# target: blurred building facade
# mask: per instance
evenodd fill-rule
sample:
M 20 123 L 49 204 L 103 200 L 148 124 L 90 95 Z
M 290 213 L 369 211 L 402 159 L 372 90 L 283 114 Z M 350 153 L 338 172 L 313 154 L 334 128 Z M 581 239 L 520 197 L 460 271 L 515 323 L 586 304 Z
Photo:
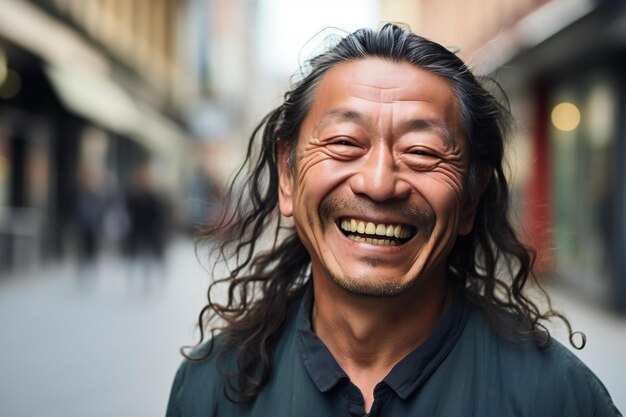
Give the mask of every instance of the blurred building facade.
M 624 165 L 626 158 L 626 126 L 624 122 L 626 111 L 626 10 L 622 2 L 594 2 L 582 16 L 532 48 L 525 49 L 514 55 L 498 73 L 504 83 L 512 93 L 518 110 L 527 117 L 530 156 L 525 195 L 525 220 L 537 246 L 545 254 L 543 261 L 558 273 L 560 278 L 580 291 L 626 312 L 626 187 Z
M 176 206 L 176 217 L 191 230 L 213 210 L 219 210 L 220 188 L 237 163 L 253 125 L 281 94 L 268 92 L 270 83 L 256 70 L 255 41 L 260 0 L 0 0 L 0 273 L 62 257 L 76 246 L 77 206 L 86 190 L 112 208 L 104 213 L 105 234 L 114 239 L 124 232 L 124 212 L 116 209 L 116 198 L 125 194 L 138 167 L 150 160 L 155 166 L 158 186 Z M 538 271 L 553 274 L 603 302 L 626 311 L 626 116 L 626 53 L 626 15 L 621 0 L 468 0 L 446 1 L 414 0 L 380 0 L 380 20 L 406 22 L 414 31 L 460 51 L 459 55 L 479 73 L 495 75 L 507 91 L 521 128 L 514 133 L 510 145 L 511 180 L 521 222 L 539 253 Z
M 238 35 L 247 26 L 248 13 L 239 13 L 254 6 L 254 2 L 214 0 L 107 0 L 93 1 L 71 0 L 0 0 L 0 275 L 61 258 L 79 251 L 80 203 L 87 192 L 102 198 L 101 240 L 117 241 L 127 228 L 122 201 L 132 185 L 134 173 L 147 163 L 153 165 L 159 190 L 175 205 L 179 222 L 186 222 L 194 202 L 188 191 L 198 182 L 198 171 L 206 170 L 223 141 L 215 139 L 231 136 L 231 126 L 223 123 L 237 106 L 223 98 L 244 94 L 245 89 L 231 87 L 245 78 L 245 38 Z M 208 142 L 212 151 L 205 151 Z
M 415 31 L 451 47 L 460 49 L 460 55 L 477 73 L 493 75 L 507 91 L 514 114 L 521 123 L 510 143 L 511 178 L 520 220 L 530 243 L 538 249 L 538 271 L 560 279 L 582 293 L 621 311 L 626 311 L 626 150 L 626 10 L 622 1 L 582 0 L 495 0 L 484 2 L 465 0 L 443 2 L 382 0 L 383 20 L 395 20 L 394 16 L 407 16 L 406 21 Z

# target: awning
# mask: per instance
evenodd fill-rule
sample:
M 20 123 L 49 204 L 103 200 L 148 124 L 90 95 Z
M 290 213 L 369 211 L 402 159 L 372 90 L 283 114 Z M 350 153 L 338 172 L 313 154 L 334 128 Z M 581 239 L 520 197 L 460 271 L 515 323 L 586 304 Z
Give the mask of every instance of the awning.
M 589 13 L 597 6 L 593 0 L 550 0 L 508 28 L 499 32 L 497 36 L 485 44 L 470 60 L 470 65 L 476 74 L 489 74 L 508 62 L 521 51 L 535 47 L 560 31 Z
M 170 120 L 151 107 L 134 99 L 118 84 L 108 77 L 92 72 L 82 70 L 78 68 L 47 64 L 44 69 L 58 95 L 67 109 L 109 130 L 137 140 L 145 146 L 159 152 L 171 153 L 176 152 L 189 143 L 184 133 Z
M 134 98 L 132 94 L 113 78 L 109 60 L 103 53 L 83 39 L 75 30 L 50 16 L 39 8 L 27 2 L 16 0 L 0 0 L 0 35 L 38 56 L 46 62 L 44 70 L 63 103 L 69 111 L 87 119 L 102 127 L 136 140 L 146 146 L 164 154 L 175 154 L 189 143 L 186 133 L 170 119 L 151 106 Z

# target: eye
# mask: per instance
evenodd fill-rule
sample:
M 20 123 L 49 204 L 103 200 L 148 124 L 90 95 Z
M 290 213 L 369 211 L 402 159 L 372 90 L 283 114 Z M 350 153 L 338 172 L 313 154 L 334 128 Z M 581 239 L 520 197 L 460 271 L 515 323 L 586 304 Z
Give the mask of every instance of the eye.
M 436 152 L 432 150 L 427 148 L 420 147 L 411 149 L 405 152 L 405 157 L 404 159 L 408 166 L 416 170 L 422 171 L 431 169 L 437 165 L 438 165 L 441 160 L 440 155 Z
M 346 138 L 338 138 L 338 139 L 334 141 L 331 143 L 332 145 L 351 146 L 356 146 L 352 141 Z
M 347 137 L 335 137 L 326 145 L 326 149 L 339 158 L 353 158 L 359 156 L 362 152 L 362 148 L 358 142 L 354 139 Z
M 419 148 L 417 149 L 413 149 L 408 152 L 411 155 L 421 156 L 430 157 L 437 157 L 437 155 L 432 151 L 427 149 Z

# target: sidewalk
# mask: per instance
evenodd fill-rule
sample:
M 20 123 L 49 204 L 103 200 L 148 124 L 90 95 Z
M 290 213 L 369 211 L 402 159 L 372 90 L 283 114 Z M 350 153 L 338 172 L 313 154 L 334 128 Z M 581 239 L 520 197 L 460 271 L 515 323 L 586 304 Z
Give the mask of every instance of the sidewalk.
M 209 274 L 199 266 L 191 242 L 180 240 L 169 248 L 166 277 L 162 284 L 145 291 L 141 282 L 128 279 L 127 264 L 115 257 L 104 258 L 98 267 L 98 276 L 88 285 L 77 285 L 75 269 L 71 264 L 60 265 L 12 280 L 0 282 L 0 327 L 3 343 L 0 359 L 0 416 L 15 417 L 45 416 L 50 417 L 151 417 L 164 415 L 171 382 L 181 358 L 178 352 L 179 347 L 197 342 L 197 334 L 194 329 L 198 314 L 204 303 Z M 584 331 L 587 336 L 587 348 L 575 352 L 604 382 L 620 411 L 626 410 L 626 389 L 621 380 L 626 372 L 626 320 L 578 300 L 557 287 L 549 289 L 556 307 L 562 309 L 571 320 L 574 329 Z M 555 336 L 565 345 L 569 345 L 562 331 Z
M 182 359 L 178 351 L 181 346 L 195 343 L 198 339 L 193 329 L 204 300 L 208 277 L 196 260 L 192 243 L 178 240 L 169 248 L 167 270 L 164 282 L 146 291 L 141 281 L 129 281 L 127 265 L 120 258 L 106 257 L 100 262 L 93 282 L 78 282 L 75 267 L 70 263 L 48 268 L 32 276 L 24 276 L 0 283 L 0 327 L 3 343 L 0 359 L 0 416 L 15 417 L 76 417 L 80 416 L 99 417 L 152 417 L 164 414 L 174 373 Z

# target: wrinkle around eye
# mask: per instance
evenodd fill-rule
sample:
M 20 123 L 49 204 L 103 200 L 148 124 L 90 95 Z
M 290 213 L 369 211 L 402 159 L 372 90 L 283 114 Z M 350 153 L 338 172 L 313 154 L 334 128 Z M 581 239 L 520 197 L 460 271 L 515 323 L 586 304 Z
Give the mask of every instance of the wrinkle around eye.
M 347 160 L 357 158 L 366 152 L 361 145 L 354 140 L 348 137 L 336 137 L 324 142 L 323 148 L 331 157 L 342 160 Z
M 459 194 L 461 194 L 463 179 L 467 172 L 452 164 L 439 163 L 428 172 L 430 172 L 438 177 L 440 180 L 445 182 L 453 189 Z
M 348 160 L 352 159 L 357 158 L 363 154 L 363 150 L 358 147 L 354 146 L 339 144 L 330 144 L 326 146 L 326 151 L 333 157 L 337 159 Z
M 420 171 L 430 170 L 434 169 L 441 164 L 444 160 L 440 157 L 434 154 L 414 154 L 408 153 L 403 156 L 404 162 L 409 168 Z
M 343 157 L 329 150 L 327 144 L 322 141 L 315 139 L 306 144 L 302 152 L 299 156 L 300 164 L 300 174 L 303 175 L 311 168 L 316 165 L 325 161 L 332 160 L 347 160 L 354 159 L 351 157 Z
M 463 161 L 459 152 L 443 152 L 440 150 L 430 147 L 419 146 L 411 148 L 403 152 L 402 157 L 406 164 L 413 169 L 422 170 L 435 169 L 441 165 L 444 170 L 463 170 Z
M 326 152 L 311 152 L 309 151 L 301 158 L 300 163 L 300 168 L 298 171 L 298 177 L 299 181 L 303 181 L 303 179 L 307 174 L 312 167 L 332 157 L 326 154 Z

